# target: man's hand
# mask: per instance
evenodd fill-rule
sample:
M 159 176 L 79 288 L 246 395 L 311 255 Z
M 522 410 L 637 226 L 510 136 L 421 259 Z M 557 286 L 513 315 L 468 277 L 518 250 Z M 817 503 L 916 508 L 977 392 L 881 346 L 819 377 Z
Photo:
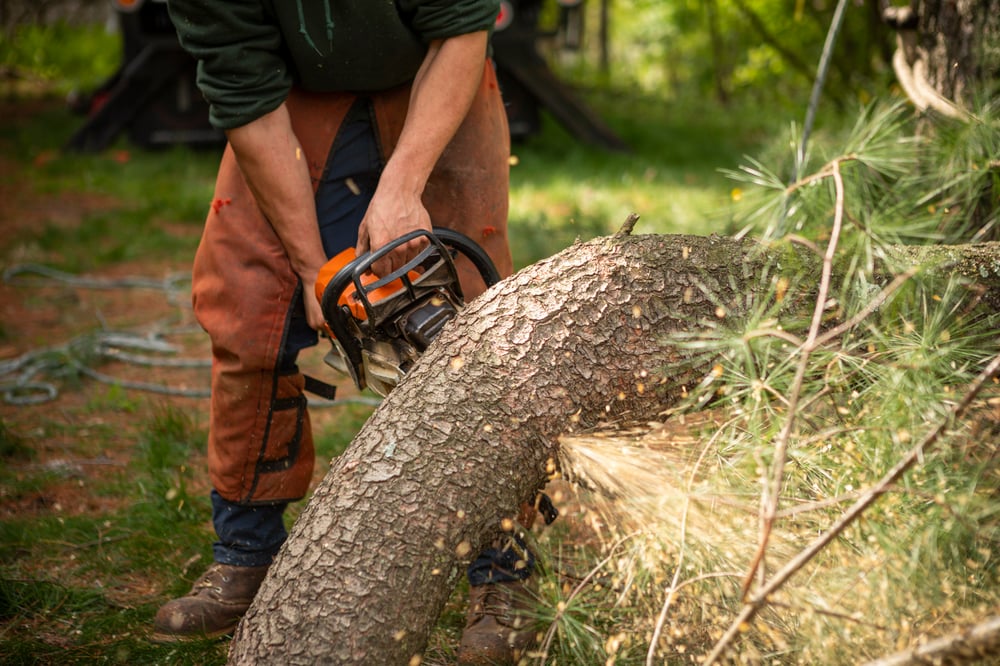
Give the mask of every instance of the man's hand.
M 359 229 L 357 250 L 359 254 L 375 250 L 415 230 L 431 231 L 432 225 L 429 215 L 420 198 L 420 193 L 399 183 L 406 180 L 404 176 L 397 177 L 387 173 L 383 175 Z M 415 257 L 427 244 L 426 238 L 418 238 L 400 246 L 372 265 L 372 271 L 381 278 L 400 268 Z
M 310 276 L 299 276 L 303 283 L 303 298 L 308 325 L 315 330 L 320 331 L 324 330 L 325 320 L 320 303 L 315 294 L 316 275 Z

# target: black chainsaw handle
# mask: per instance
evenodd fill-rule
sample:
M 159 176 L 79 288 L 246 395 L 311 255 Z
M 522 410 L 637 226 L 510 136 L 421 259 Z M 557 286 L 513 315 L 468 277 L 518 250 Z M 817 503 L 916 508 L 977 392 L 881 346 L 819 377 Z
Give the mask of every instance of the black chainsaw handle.
M 441 227 L 435 227 L 432 234 L 423 229 L 410 232 L 394 240 L 373 253 L 365 253 L 344 266 L 330 281 L 324 290 L 321 300 L 321 311 L 332 316 L 325 317 L 333 335 L 339 340 L 350 361 L 360 368 L 361 360 L 361 348 L 355 344 L 337 304 L 342 293 L 351 282 L 355 283 L 356 293 L 367 303 L 367 292 L 399 279 L 408 290 L 413 288 L 408 274 L 425 262 L 433 252 L 442 253 L 450 248 L 463 255 L 471 261 L 488 288 L 499 282 L 501 277 L 489 255 L 469 237 L 459 232 Z M 373 263 L 406 242 L 421 237 L 428 237 L 429 245 L 407 264 L 388 275 L 366 286 L 361 284 L 360 276 L 371 268 Z M 450 270 L 454 271 L 453 261 L 449 261 Z M 456 288 L 461 292 L 456 275 Z M 450 252 L 448 259 L 453 259 Z
M 488 288 L 499 282 L 501 278 L 491 258 L 481 247 L 464 234 L 444 227 L 433 227 L 433 233 L 429 233 L 425 230 L 417 230 L 407 233 L 384 246 L 374 253 L 366 253 L 344 268 L 351 268 L 352 278 L 359 293 L 375 290 L 398 279 L 410 288 L 408 274 L 424 263 L 435 249 L 440 255 L 444 249 L 451 248 L 470 260 Z M 404 244 L 420 237 L 428 237 L 429 245 L 405 265 L 395 271 L 364 287 L 360 284 L 360 275 L 367 271 L 377 260 Z M 461 286 L 457 285 L 461 297 Z M 450 253 L 453 260 L 455 254 Z
M 448 265 L 448 269 L 457 285 L 457 274 L 451 254 L 444 258 L 447 249 L 437 235 L 422 229 L 417 229 L 393 240 L 374 252 L 365 253 L 341 270 L 346 273 L 350 269 L 351 279 L 354 283 L 356 292 L 368 311 L 370 304 L 366 295 L 398 279 L 412 296 L 413 285 L 409 273 L 424 265 L 434 254 L 442 257 Z M 371 283 L 364 285 L 360 277 L 371 270 L 371 266 L 381 258 L 410 241 L 422 237 L 427 238 L 428 244 L 413 258 L 401 267 Z
M 443 241 L 445 245 L 457 250 L 471 261 L 480 274 L 485 283 L 487 288 L 496 284 L 500 281 L 501 277 L 492 260 L 482 247 L 467 236 L 454 230 L 441 227 L 434 227 L 434 235 Z
M 470 260 L 479 273 L 488 288 L 500 281 L 501 277 L 492 260 L 482 248 L 467 236 L 459 232 L 441 227 L 435 227 L 431 233 L 421 229 L 410 232 L 392 241 L 373 253 L 366 253 L 356 258 L 333 277 L 324 290 L 321 305 L 323 312 L 333 312 L 342 293 L 352 281 L 355 285 L 356 293 L 367 301 L 366 293 L 399 279 L 407 289 L 413 288 L 408 274 L 423 264 L 434 251 L 440 253 L 450 247 Z M 426 237 L 430 244 L 406 264 L 389 274 L 366 286 L 361 284 L 361 275 L 369 270 L 372 264 L 401 245 L 421 237 Z M 456 281 L 459 295 L 463 297 L 460 286 Z

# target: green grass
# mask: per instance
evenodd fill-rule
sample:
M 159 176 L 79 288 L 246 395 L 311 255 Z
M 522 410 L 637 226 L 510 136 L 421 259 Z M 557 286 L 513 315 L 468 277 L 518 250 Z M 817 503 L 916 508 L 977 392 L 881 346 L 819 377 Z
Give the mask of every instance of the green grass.
M 18 163 L 17 184 L 41 199 L 52 199 L 53 216 L 82 205 L 80 223 L 68 225 L 57 216 L 29 225 L 10 219 L 17 229 L 5 245 L 4 255 L 46 263 L 71 272 L 88 272 L 124 261 L 172 261 L 190 263 L 211 198 L 218 152 L 196 151 L 181 147 L 155 152 L 137 150 L 121 139 L 115 147 L 97 155 L 63 152 L 62 147 L 82 121 L 54 102 L 47 102 L 35 117 L 23 117 L 0 125 L 0 147 Z M 65 193 L 74 194 L 68 203 L 60 204 Z
M 9 428 L 4 420 L 0 418 L 0 460 L 18 462 L 29 461 L 34 457 L 34 453 L 33 449 L 26 445 L 24 438 L 18 435 Z
M 0 33 L 0 66 L 12 69 L 18 75 L 37 85 L 44 85 L 46 89 L 64 95 L 74 90 L 89 90 L 97 86 L 116 70 L 120 62 L 121 40 L 119 36 L 110 33 L 101 25 L 70 25 L 64 22 L 57 22 L 49 25 L 21 25 Z
M 210 560 L 211 533 L 205 522 L 210 510 L 204 493 L 190 494 L 187 483 L 203 466 L 204 431 L 185 410 L 150 405 L 141 399 L 136 411 L 152 414 L 135 431 L 136 445 L 131 461 L 95 477 L 61 473 L 55 468 L 23 467 L 0 475 L 5 501 L 37 499 L 35 515 L 12 515 L 0 520 L 0 649 L 5 664 L 66 663 L 224 663 L 224 646 L 215 642 L 177 648 L 151 645 L 147 637 L 153 615 L 165 596 L 183 594 L 206 561 Z M 107 509 L 74 514 L 75 506 L 57 506 L 45 497 L 57 497 L 66 484 L 78 484 L 91 498 L 107 500 Z M 100 430 L 78 425 L 81 442 L 101 435 Z M 70 454 L 86 465 L 85 450 Z M 104 432 L 103 447 L 112 446 L 110 433 Z M 65 427 L 62 436 L 72 439 L 74 433 Z M 95 408 L 90 404 L 82 408 L 82 415 Z M 160 590 L 159 594 L 148 595 L 148 589 Z
M 749 109 L 718 109 L 700 102 L 688 104 L 634 96 L 619 90 L 591 94 L 587 99 L 629 146 L 628 152 L 608 152 L 580 142 L 545 113 L 542 133 L 511 148 L 516 160 L 511 172 L 510 219 L 512 249 L 517 265 L 529 264 L 571 244 L 577 237 L 583 240 L 617 231 L 630 212 L 641 215 L 636 233 L 725 233 L 731 223 L 733 182 L 719 170 L 738 166 L 744 155 L 759 150 L 768 143 L 776 121 Z
M 355 433 L 362 427 L 373 411 L 373 407 L 367 405 L 355 403 L 347 403 L 333 408 L 336 427 L 329 427 L 321 429 L 315 433 L 314 444 L 317 454 L 318 460 L 326 462 L 342 453 L 352 441 Z

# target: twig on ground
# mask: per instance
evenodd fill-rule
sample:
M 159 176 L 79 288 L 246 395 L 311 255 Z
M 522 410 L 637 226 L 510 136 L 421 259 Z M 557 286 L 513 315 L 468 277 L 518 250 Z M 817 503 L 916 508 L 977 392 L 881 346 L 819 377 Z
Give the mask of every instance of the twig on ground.
M 775 600 L 769 601 L 772 606 L 788 609 L 799 615 L 811 613 L 828 617 L 872 628 L 881 631 L 889 631 L 890 628 L 876 623 L 866 622 L 861 619 L 857 615 L 823 609 L 812 606 L 806 607 L 790 604 Z
M 811 355 L 819 345 L 819 335 L 831 283 L 834 257 L 842 228 L 844 213 L 844 185 L 840 170 L 840 160 L 834 160 L 831 164 L 831 173 L 835 183 L 836 201 L 833 226 L 823 258 L 820 283 L 808 336 L 799 351 L 800 356 L 794 379 L 789 392 L 787 418 L 776 440 L 771 479 L 763 484 L 760 515 L 760 542 L 747 573 L 741 592 L 745 598 L 756 575 L 760 577 L 758 583 L 763 584 L 767 574 L 763 563 L 778 507 L 783 481 L 788 445 L 797 420 L 797 411 Z

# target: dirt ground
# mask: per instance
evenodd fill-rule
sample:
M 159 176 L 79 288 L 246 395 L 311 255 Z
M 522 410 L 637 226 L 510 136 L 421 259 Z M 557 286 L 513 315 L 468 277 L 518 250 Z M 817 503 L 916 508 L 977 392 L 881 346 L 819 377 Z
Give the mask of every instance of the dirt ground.
M 167 404 L 185 412 L 202 431 L 208 428 L 207 394 L 210 369 L 146 366 L 106 359 L 88 359 L 87 367 L 108 377 L 162 386 L 167 392 L 192 393 L 195 397 L 114 387 L 109 383 L 85 377 L 53 382 L 55 397 L 36 404 L 11 404 L 20 397 L 42 397 L 41 391 L 0 392 L 0 417 L 7 432 L 33 450 L 29 459 L 3 461 L 12 471 L 46 469 L 66 479 L 28 495 L 13 496 L 0 483 L 0 516 L 54 511 L 64 515 L 112 511 L 117 499 L 88 492 L 103 477 L 121 472 L 131 458 L 143 427 Z M 81 277 L 100 281 L 163 280 L 171 276 L 180 279 L 174 292 L 145 288 L 90 288 L 27 272 L 10 275 L 11 269 L 39 260 L 36 248 L 21 256 L 16 248 L 5 247 L 0 284 L 0 368 L 34 353 L 57 352 L 99 331 L 116 331 L 140 342 L 150 338 L 173 347 L 174 353 L 150 354 L 140 348 L 129 351 L 168 360 L 179 359 L 209 362 L 210 342 L 193 317 L 186 278 L 190 269 L 188 261 L 173 263 L 141 261 L 123 262 Z M 77 192 L 37 193 L 21 176 L 14 161 L 0 153 L 0 238 L 11 239 L 21 230 L 45 224 L 69 229 L 77 226 L 93 212 L 113 210 L 119 203 L 110 196 Z M 357 392 L 322 363 L 322 345 L 303 357 L 304 370 L 338 385 L 338 395 L 347 397 Z M 334 416 L 329 409 L 317 409 L 311 414 L 316 428 L 324 428 Z M 194 476 L 207 495 L 208 485 L 204 459 L 191 461 L 204 471 Z M 0 113 L 30 113 L 30 109 L 3 104 Z M 198 227 L 178 225 L 170 233 L 197 234 Z M 26 378 L 35 383 L 49 382 L 43 372 Z M 16 373 L 0 378 L 1 383 L 19 379 Z M 326 467 L 317 465 L 317 479 Z

